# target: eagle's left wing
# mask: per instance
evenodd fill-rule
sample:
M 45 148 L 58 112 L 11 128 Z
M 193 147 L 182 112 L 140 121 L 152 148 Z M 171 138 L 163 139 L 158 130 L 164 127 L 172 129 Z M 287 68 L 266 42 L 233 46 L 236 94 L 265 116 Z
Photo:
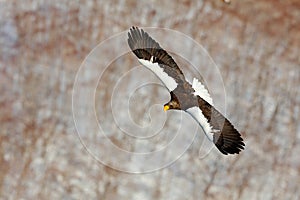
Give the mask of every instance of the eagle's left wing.
M 195 106 L 188 109 L 185 111 L 188 113 L 197 121 L 210 141 L 212 141 L 221 152 L 226 155 L 229 154 L 238 154 L 242 150 L 243 150 L 245 145 L 242 138 L 240 134 L 234 127 L 228 119 L 222 115 L 222 114 L 206 101 L 202 98 L 198 96 L 198 100 L 199 106 Z
M 174 90 L 178 85 L 184 83 L 185 79 L 183 74 L 173 59 L 165 50 L 160 47 L 160 45 L 145 32 L 143 30 L 136 27 L 132 27 L 128 34 L 128 43 L 130 48 L 133 52 L 138 58 L 140 63 L 144 66 L 149 69 L 160 79 L 170 92 Z

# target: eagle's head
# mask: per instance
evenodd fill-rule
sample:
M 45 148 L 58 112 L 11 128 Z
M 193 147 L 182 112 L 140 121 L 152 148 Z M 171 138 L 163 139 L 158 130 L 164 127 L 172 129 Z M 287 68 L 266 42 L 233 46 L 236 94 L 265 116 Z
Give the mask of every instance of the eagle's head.
M 180 106 L 179 102 L 175 100 L 170 100 L 169 102 L 164 105 L 164 111 L 166 111 L 170 109 L 175 109 L 180 110 L 181 109 Z
M 171 100 L 167 103 L 164 105 L 164 111 L 166 111 L 170 109 L 174 109 L 181 110 L 180 104 L 177 98 L 173 92 L 171 92 Z

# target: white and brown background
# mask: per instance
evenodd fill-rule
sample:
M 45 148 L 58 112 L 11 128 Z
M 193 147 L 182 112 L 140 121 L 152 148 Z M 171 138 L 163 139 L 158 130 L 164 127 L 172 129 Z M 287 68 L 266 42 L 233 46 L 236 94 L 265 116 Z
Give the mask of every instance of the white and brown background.
M 0 0 L 0 192 L 0 199 L 300 199 L 300 169 L 300 73 L 300 2 L 296 0 L 271 0 L 249 1 L 232 0 L 230 4 L 219 1 L 130 1 L 117 0 L 109 1 L 74 1 Z M 135 175 L 114 170 L 102 164 L 89 154 L 79 140 L 72 113 L 72 95 L 75 78 L 81 64 L 86 56 L 101 42 L 113 35 L 126 31 L 133 25 L 143 27 L 156 27 L 172 29 L 183 33 L 201 44 L 209 53 L 217 65 L 222 76 L 226 95 L 226 114 L 231 121 L 241 132 L 246 144 L 245 150 L 236 156 L 225 156 L 214 150 L 204 159 L 199 159 L 199 146 L 203 138 L 201 129 L 188 150 L 173 165 L 151 173 Z M 145 143 L 135 143 L 130 140 L 109 120 L 111 109 L 111 94 L 119 78 L 137 64 L 134 55 L 129 52 L 125 56 L 115 60 L 105 72 L 102 81 L 95 90 L 95 106 L 96 114 L 105 130 L 110 130 L 108 137 L 116 146 L 132 152 L 146 148 L 155 149 L 159 147 L 161 138 L 172 138 L 172 132 L 176 131 L 177 121 L 181 115 L 173 112 L 167 115 L 158 107 L 148 110 L 152 104 L 164 104 L 169 98 L 165 89 L 159 86 L 151 85 L 135 92 L 129 104 L 130 115 L 133 121 L 142 126 L 149 123 L 149 115 L 154 118 L 160 117 L 166 121 L 164 128 L 167 134 L 151 140 L 150 146 Z M 89 132 L 85 134 L 87 140 L 92 141 L 108 158 L 115 158 L 114 162 L 124 162 L 116 155 L 111 153 L 100 140 L 94 138 L 99 127 L 88 127 Z M 143 77 L 142 75 L 125 79 L 119 94 L 123 97 L 132 93 L 126 89 Z M 191 122 L 180 122 L 185 135 L 189 134 Z M 90 87 L 90 78 L 94 76 L 92 71 L 84 75 L 86 81 L 82 87 Z M 112 50 L 105 52 L 107 57 L 114 56 L 114 45 Z M 157 41 L 164 47 L 164 38 L 160 37 Z M 126 120 L 128 115 L 121 110 L 120 114 Z M 214 77 L 210 76 L 205 82 L 214 82 Z M 207 64 L 205 60 L 201 60 L 201 68 Z M 80 108 L 82 115 L 87 114 L 84 108 Z M 140 71 L 147 75 L 152 76 L 149 71 Z M 181 44 L 181 51 L 185 51 L 185 44 Z M 135 160 L 125 160 L 135 165 Z

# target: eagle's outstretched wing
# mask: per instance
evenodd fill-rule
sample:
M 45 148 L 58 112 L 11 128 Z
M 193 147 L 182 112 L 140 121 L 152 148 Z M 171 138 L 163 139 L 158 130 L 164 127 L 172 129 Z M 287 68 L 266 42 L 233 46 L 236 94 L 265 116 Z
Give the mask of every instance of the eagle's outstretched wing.
M 165 50 L 160 47 L 160 45 L 145 32 L 143 30 L 136 27 L 132 27 L 128 34 L 128 42 L 129 46 L 133 52 L 138 58 L 140 63 L 153 72 L 163 83 L 167 87 L 169 91 L 173 91 L 179 84 L 186 82 L 183 74 L 173 59 Z
M 212 141 L 221 152 L 226 155 L 229 154 L 238 154 L 242 150 L 243 150 L 245 145 L 242 138 L 240 134 L 234 127 L 227 118 L 226 118 L 217 110 L 211 105 L 205 101 L 205 100 L 198 96 L 199 106 L 192 107 L 186 110 L 200 125 L 208 138 Z

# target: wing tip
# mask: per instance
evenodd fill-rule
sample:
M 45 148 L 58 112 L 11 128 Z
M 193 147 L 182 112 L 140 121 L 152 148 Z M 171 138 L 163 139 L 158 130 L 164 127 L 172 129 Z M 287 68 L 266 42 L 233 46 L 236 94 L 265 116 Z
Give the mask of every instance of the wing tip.
M 152 38 L 150 37 L 148 33 L 143 30 L 143 29 L 136 26 L 132 26 L 129 30 L 128 34 L 128 38 L 132 43 L 133 41 L 134 45 L 139 45 L 143 44 L 145 46 L 137 46 L 140 48 L 152 48 L 161 49 L 161 48 L 157 42 Z
M 219 138 L 217 143 L 215 143 L 216 147 L 218 148 L 220 152 L 226 155 L 231 154 L 238 154 L 243 150 L 245 149 L 245 144 L 239 132 L 235 130 L 236 131 L 236 135 L 232 136 L 229 138 L 221 136 L 222 138 Z M 218 141 L 221 139 L 222 141 L 223 142 Z M 231 137 L 235 137 L 236 138 L 231 138 Z
M 229 121 L 226 117 L 223 125 L 222 130 L 219 134 L 214 134 L 214 139 L 216 147 L 220 150 L 220 152 L 226 155 L 229 154 L 238 154 L 243 150 L 245 149 L 245 144 L 241 135 L 234 127 Z

